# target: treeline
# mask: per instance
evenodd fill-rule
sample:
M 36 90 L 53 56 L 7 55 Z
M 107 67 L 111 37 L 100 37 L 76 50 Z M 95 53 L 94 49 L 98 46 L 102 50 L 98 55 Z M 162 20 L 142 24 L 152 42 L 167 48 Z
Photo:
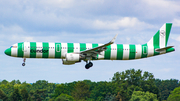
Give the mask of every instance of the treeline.
M 153 74 L 148 72 L 142 72 L 142 70 L 137 70 L 132 69 L 121 72 L 116 72 L 112 78 L 112 81 L 106 82 L 108 81 L 94 82 L 93 82 L 89 80 L 80 81 L 76 81 L 69 83 L 56 84 L 54 83 L 48 83 L 48 81 L 42 80 L 36 81 L 36 83 L 28 84 L 30 83 L 22 82 L 22 83 L 18 80 L 14 80 L 10 82 L 4 80 L 0 82 L 0 100 L 7 101 L 145 101 L 143 100 L 150 101 L 166 101 L 164 100 L 173 101 L 180 101 L 180 84 L 178 80 L 174 79 L 169 80 L 165 80 L 155 79 Z

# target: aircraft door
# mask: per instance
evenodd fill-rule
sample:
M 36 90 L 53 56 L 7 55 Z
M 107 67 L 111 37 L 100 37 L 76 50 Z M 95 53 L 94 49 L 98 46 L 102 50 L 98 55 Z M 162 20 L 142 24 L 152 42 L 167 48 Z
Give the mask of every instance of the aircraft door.
M 147 46 L 143 46 L 143 54 L 147 54 Z
M 56 52 L 60 52 L 61 49 L 60 44 L 56 44 Z
M 22 45 L 22 51 L 27 52 L 27 47 L 28 49 L 27 42 L 24 42 Z

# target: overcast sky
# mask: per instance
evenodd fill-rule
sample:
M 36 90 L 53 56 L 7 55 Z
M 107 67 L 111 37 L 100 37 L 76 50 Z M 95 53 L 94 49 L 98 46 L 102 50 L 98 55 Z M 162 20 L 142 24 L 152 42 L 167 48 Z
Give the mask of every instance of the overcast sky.
M 25 81 L 30 83 L 35 82 L 38 80 L 45 80 L 56 83 L 62 83 L 88 79 L 92 81 L 110 81 L 115 72 L 121 72 L 132 68 L 150 72 L 157 78 L 165 80 L 171 78 L 180 80 L 180 0 L 0 0 L 0 41 L 1 45 L 0 52 L 0 81 L 5 79 L 9 81 L 16 80 Z M 84 69 L 85 62 L 78 63 L 74 65 L 63 65 L 61 59 L 27 59 L 25 68 L 21 66 L 23 59 L 6 56 L 4 53 L 5 49 L 9 48 L 13 44 L 26 41 L 51 42 L 97 43 L 108 43 L 118 32 L 119 34 L 115 42 L 115 43 L 122 44 L 143 44 L 149 41 L 154 34 L 158 31 L 163 24 L 168 22 L 173 23 L 169 40 L 168 45 L 175 46 L 176 51 L 171 53 L 143 59 L 126 61 L 114 61 L 108 60 L 93 61 L 94 66 L 88 70 Z

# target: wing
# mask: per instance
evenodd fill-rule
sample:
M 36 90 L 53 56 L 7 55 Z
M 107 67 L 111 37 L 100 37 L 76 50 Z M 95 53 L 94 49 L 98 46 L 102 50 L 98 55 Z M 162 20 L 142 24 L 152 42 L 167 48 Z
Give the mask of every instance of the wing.
M 108 48 L 105 46 L 108 46 L 114 43 L 115 39 L 116 39 L 118 34 L 116 34 L 114 38 L 109 42 L 103 45 L 90 49 L 83 51 L 82 50 L 79 54 L 86 56 L 87 58 L 90 57 L 88 58 L 95 57 L 96 59 L 97 54 L 98 54 L 102 55 L 100 54 L 103 50 L 104 51 Z

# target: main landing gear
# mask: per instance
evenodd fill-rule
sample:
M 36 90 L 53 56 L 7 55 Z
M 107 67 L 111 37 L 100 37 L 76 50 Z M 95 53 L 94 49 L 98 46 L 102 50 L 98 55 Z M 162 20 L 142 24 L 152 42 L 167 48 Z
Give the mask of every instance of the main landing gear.
M 26 58 L 24 58 L 22 65 L 22 66 L 26 66 L 25 65 Z
M 86 64 L 85 67 L 87 69 L 88 69 L 94 65 L 92 64 L 94 63 L 90 62 Z

